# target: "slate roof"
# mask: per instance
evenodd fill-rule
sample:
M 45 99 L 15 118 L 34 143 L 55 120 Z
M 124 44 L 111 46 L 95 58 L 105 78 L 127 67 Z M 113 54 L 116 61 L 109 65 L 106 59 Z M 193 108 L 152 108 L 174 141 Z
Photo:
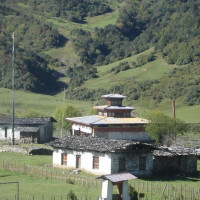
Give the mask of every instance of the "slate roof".
M 48 122 L 56 122 L 56 120 L 54 118 L 50 117 L 33 117 L 31 118 L 15 118 L 15 124 L 20 125 L 37 125 L 44 124 Z M 12 122 L 12 118 L 0 118 L 0 125 L 4 125 L 11 124 Z
M 119 152 L 130 150 L 134 150 L 145 149 L 152 150 L 157 149 L 152 145 L 148 144 L 129 140 L 112 140 L 104 138 L 95 137 L 89 136 L 90 137 L 80 136 L 69 136 L 67 137 L 58 139 L 47 144 L 55 148 L 68 149 L 82 151 L 82 150 L 87 151 L 106 152 L 114 152 L 121 151 Z
M 168 157 L 181 156 L 192 155 L 196 155 L 197 153 L 195 149 L 193 148 L 184 148 L 168 147 L 164 147 L 163 149 L 161 146 L 159 150 L 155 150 L 153 153 L 154 156 Z
M 100 97 L 105 98 L 122 98 L 123 99 L 127 97 L 119 94 L 106 94 L 108 95 L 103 95 Z
M 34 133 L 39 131 L 40 128 L 38 127 L 18 127 L 17 126 L 16 131 L 25 132 L 30 132 Z
M 148 122 L 148 120 L 136 117 L 126 118 L 120 118 L 110 117 L 95 115 L 90 116 L 77 117 L 71 118 L 66 118 L 66 120 L 72 122 L 80 124 L 89 125 L 104 125 L 121 124 L 147 124 Z

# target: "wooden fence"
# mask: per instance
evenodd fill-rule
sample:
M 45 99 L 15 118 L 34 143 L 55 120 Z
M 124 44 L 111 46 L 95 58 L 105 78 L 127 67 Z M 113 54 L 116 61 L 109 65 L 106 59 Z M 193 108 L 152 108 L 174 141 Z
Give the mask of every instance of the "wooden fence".
M 27 197 L 23 198 L 21 197 L 18 199 L 16 195 L 14 196 L 14 200 L 97 200 L 100 198 L 92 199 L 91 197 L 79 196 L 81 197 L 71 198 L 71 197 L 67 195 L 55 196 L 51 196 L 49 199 L 49 197 L 47 198 L 43 195 L 40 197 L 37 196 L 37 197 L 33 195 L 27 195 Z M 13 200 L 13 198 L 11 199 L 7 198 L 3 199 L 0 198 L 2 200 Z
M 75 184 L 89 187 L 93 187 L 98 188 L 96 187 L 101 187 L 101 181 L 93 178 L 88 178 L 84 177 L 76 176 L 72 174 L 67 173 L 67 171 L 65 170 L 57 170 L 54 168 L 42 168 L 25 164 L 26 163 L 22 164 L 21 163 L 14 161 L 6 161 L 4 160 L 2 164 L 2 168 L 6 170 L 21 172 L 22 173 L 36 177 L 53 180 L 60 180 L 67 183 L 71 184 Z
M 168 183 L 160 181 L 154 182 L 141 181 L 141 182 L 134 181 L 131 185 L 135 190 L 138 194 L 139 199 L 146 200 L 200 200 L 200 184 L 197 183 L 197 187 L 191 187 L 185 184 L 180 184 L 172 183 L 168 182 Z
M 200 200 L 200 183 L 197 182 L 197 187 L 191 187 L 186 184 L 180 184 L 169 182 L 155 181 L 149 182 L 151 181 L 131 181 L 131 185 L 135 190 L 138 194 L 138 200 Z M 53 168 L 42 168 L 25 164 L 20 163 L 15 161 L 5 161 L 5 159 L 2 163 L 2 168 L 6 170 L 16 171 L 19 172 L 36 177 L 53 180 L 60 180 L 67 183 L 72 184 L 76 184 L 80 186 L 91 187 L 96 189 L 101 187 L 101 181 L 95 179 L 82 177 L 78 175 L 77 176 L 70 174 L 63 170 L 57 170 Z M 50 200 L 69 200 L 69 197 L 65 195 L 66 196 L 52 196 Z M 81 196 L 76 200 L 97 200 L 95 199 L 91 199 L 91 197 Z M 22 200 L 36 200 L 34 196 L 28 195 L 26 199 L 19 199 Z M 39 199 L 43 200 L 47 200 L 45 196 L 42 195 Z M 14 198 L 14 200 L 19 200 L 15 198 Z M 7 198 L 2 200 L 8 200 Z

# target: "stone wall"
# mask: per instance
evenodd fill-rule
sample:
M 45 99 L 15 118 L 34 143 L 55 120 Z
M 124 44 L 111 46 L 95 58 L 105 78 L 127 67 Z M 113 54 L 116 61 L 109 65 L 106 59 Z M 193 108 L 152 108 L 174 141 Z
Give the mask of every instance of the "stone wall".
M 46 148 L 35 148 L 31 146 L 32 145 L 26 147 L 22 147 L 17 145 L 11 146 L 13 145 L 1 145 L 0 148 L 0 153 L 3 152 L 12 152 L 24 154 L 40 155 L 52 155 L 53 152 L 52 149 Z
M 155 156 L 154 162 L 153 165 L 153 173 L 155 174 L 159 174 L 163 173 L 168 174 L 175 174 L 179 173 L 188 174 L 193 174 L 197 172 L 197 156 L 195 155 L 186 155 L 182 156 L 180 155 L 178 156 L 174 156 L 170 157 L 166 156 Z
M 6 145 L 1 145 L 0 148 L 0 152 L 12 152 L 25 154 L 29 154 L 29 148 L 22 147 L 18 146 Z

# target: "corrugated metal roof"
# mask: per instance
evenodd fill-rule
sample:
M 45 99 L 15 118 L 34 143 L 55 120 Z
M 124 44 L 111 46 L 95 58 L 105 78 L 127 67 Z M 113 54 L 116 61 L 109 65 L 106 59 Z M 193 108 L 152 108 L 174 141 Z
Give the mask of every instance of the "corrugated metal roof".
M 110 106 L 105 108 L 107 110 L 132 110 L 136 108 L 125 106 Z
M 104 119 L 102 118 L 106 118 L 104 116 L 94 115 L 90 116 L 77 117 L 71 118 L 66 118 L 66 120 L 77 123 L 84 124 L 89 124 L 87 125 L 93 124 L 98 121 Z
M 114 183 L 120 182 L 124 181 L 129 180 L 137 179 L 137 177 L 129 173 L 125 172 L 121 173 L 118 173 L 114 174 L 104 175 L 97 178 L 100 178 L 105 180 L 109 180 Z
M 103 95 L 100 97 L 105 98 L 123 98 L 123 99 L 127 97 L 119 94 L 106 94 L 108 95 Z
M 109 124 L 107 125 L 112 124 L 147 124 L 148 122 L 148 120 L 141 118 L 136 117 L 126 118 L 120 118 L 108 117 L 96 115 L 92 115 L 94 116 L 87 116 L 71 118 L 66 118 L 66 120 L 76 123 L 92 125 L 99 125 L 104 124 L 102 125 Z
M 135 108 L 126 106 L 110 106 L 104 105 L 102 106 L 96 106 L 92 107 L 95 109 L 102 110 L 135 110 Z
M 148 122 L 148 120 L 140 118 L 118 118 L 110 117 L 107 117 L 103 118 L 101 120 L 97 121 L 94 123 L 93 124 L 97 125 L 104 124 L 102 125 L 109 124 L 147 124 Z

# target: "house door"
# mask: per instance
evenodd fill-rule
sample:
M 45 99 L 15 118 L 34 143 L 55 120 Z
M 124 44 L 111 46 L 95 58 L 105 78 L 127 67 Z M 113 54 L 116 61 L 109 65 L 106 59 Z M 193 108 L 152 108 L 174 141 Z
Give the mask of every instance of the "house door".
M 76 167 L 77 169 L 81 168 L 81 156 L 80 155 L 76 155 Z

